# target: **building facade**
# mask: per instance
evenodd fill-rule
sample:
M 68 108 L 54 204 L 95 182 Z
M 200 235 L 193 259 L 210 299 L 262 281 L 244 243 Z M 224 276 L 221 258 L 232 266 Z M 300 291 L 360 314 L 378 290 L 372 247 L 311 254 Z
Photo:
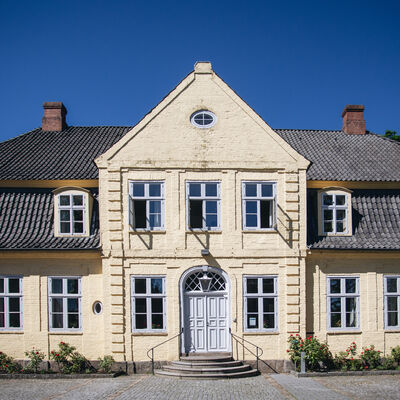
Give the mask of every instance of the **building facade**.
M 197 63 L 194 70 L 134 127 L 67 127 L 65 107 L 60 103 L 45 103 L 42 127 L 0 144 L 1 170 L 0 295 L 0 349 L 20 359 L 33 346 L 50 352 L 61 339 L 74 345 L 91 360 L 108 353 L 119 361 L 146 362 L 148 349 L 180 333 L 180 337 L 156 349 L 157 360 L 173 360 L 188 352 L 232 352 L 231 332 L 261 347 L 264 360 L 285 360 L 289 334 L 316 335 L 337 351 L 354 341 L 361 346 L 373 343 L 385 352 L 400 341 L 400 187 L 400 144 L 366 131 L 362 106 L 347 106 L 343 113 L 343 130 L 335 131 L 273 130 L 212 70 L 210 62 Z

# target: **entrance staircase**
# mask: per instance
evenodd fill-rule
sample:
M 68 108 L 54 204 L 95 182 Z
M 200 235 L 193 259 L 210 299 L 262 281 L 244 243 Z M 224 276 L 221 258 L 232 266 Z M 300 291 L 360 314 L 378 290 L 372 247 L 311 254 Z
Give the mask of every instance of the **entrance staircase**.
M 161 369 L 153 371 L 156 375 L 174 377 L 188 379 L 228 379 L 249 377 L 259 375 L 258 371 L 245 364 L 241 361 L 234 361 L 231 353 L 201 353 L 199 354 L 190 354 L 186 356 L 181 356 L 179 361 L 173 361 L 168 365 L 164 365 Z

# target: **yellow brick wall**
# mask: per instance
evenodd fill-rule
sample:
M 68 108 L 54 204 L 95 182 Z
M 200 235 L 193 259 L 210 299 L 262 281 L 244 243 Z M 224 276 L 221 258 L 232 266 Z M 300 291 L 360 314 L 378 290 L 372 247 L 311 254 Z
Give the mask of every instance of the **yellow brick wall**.
M 92 306 L 95 301 L 101 301 L 107 310 L 107 300 L 104 296 L 103 287 L 103 279 L 100 252 L 79 253 L 75 252 L 64 253 L 46 252 L 13 252 L 11 253 L 2 253 L 0 260 L 0 275 L 17 275 L 23 277 L 23 330 L 19 332 L 11 331 L 0 331 L 0 350 L 16 358 L 25 358 L 24 351 L 29 350 L 33 347 L 38 348 L 48 355 L 51 350 L 56 348 L 60 341 L 68 342 L 90 359 L 96 359 L 104 354 L 104 313 L 96 316 L 92 310 Z M 52 276 L 81 276 L 82 288 L 82 332 L 50 332 L 48 320 L 48 279 Z
M 390 353 L 390 349 L 400 344 L 400 331 L 388 330 L 384 327 L 384 275 L 399 275 L 400 255 L 395 253 L 385 252 L 376 253 L 366 252 L 328 252 L 316 251 L 307 260 L 307 332 L 313 332 L 320 339 L 327 341 L 333 353 L 345 350 L 354 340 L 359 349 L 374 344 L 376 348 L 386 353 Z M 352 276 L 359 277 L 360 283 L 360 328 L 357 332 L 342 331 L 331 332 L 327 327 L 327 276 Z

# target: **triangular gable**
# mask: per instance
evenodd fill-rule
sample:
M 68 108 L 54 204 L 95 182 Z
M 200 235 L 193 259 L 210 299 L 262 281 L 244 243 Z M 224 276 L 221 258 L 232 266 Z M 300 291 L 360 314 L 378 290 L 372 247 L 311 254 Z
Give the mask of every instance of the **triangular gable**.
M 250 162 L 259 162 L 260 166 L 269 160 L 274 164 L 284 163 L 295 164 L 297 168 L 306 169 L 309 162 L 297 152 L 285 141 L 211 69 L 211 63 L 201 62 L 195 65 L 195 69 L 129 132 L 106 152 L 96 160 L 97 167 L 104 168 L 115 162 L 140 159 L 150 161 L 163 161 L 166 167 L 169 160 L 174 168 L 172 160 L 182 162 L 181 167 L 185 167 L 184 154 L 174 157 L 173 152 L 181 147 L 192 162 L 209 162 L 208 167 L 220 157 L 227 168 L 231 161 L 233 166 L 237 161 Z M 220 120 L 216 127 L 204 130 L 190 126 L 188 112 L 203 108 L 208 109 L 211 105 L 219 109 L 217 115 Z M 175 120 L 181 118 L 180 124 Z M 190 154 L 192 145 L 194 153 Z M 211 130 L 210 134 L 204 133 Z

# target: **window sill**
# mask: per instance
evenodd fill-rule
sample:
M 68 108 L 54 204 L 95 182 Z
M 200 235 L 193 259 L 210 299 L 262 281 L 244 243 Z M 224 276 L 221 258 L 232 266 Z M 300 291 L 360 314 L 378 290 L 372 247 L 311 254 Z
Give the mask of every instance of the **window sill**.
M 278 335 L 281 333 L 278 331 L 274 330 L 268 331 L 264 330 L 261 330 L 257 331 L 247 331 L 243 332 L 243 336 L 248 336 L 265 335 Z
M 145 332 L 132 332 L 132 336 L 168 336 L 168 332 L 164 331 L 156 332 L 152 331 L 149 331 Z
M 24 334 L 24 331 L 22 329 L 14 330 L 7 329 L 3 330 L 0 330 L 0 335 L 3 334 Z
M 358 327 L 357 329 L 351 330 L 352 329 L 334 330 L 328 330 L 327 333 L 329 335 L 348 334 L 361 334 L 362 332 Z
M 78 331 L 64 330 L 57 331 L 51 330 L 47 333 L 49 333 L 49 335 L 83 335 L 83 331 L 82 330 Z
M 390 328 L 391 327 L 388 327 L 384 328 L 384 333 L 400 333 L 400 327 L 396 327 Z
M 198 229 L 194 229 L 188 230 L 188 229 L 184 232 L 187 234 L 196 234 L 201 233 L 218 234 L 222 234 L 222 230 L 220 229 L 216 230 Z
M 129 233 L 132 234 L 140 235 L 141 234 L 166 234 L 166 230 L 165 229 L 161 230 L 149 230 L 145 229 L 141 230 L 137 229 L 139 230 L 129 230 Z
M 263 234 L 267 233 L 271 234 L 278 233 L 277 229 L 273 229 L 274 228 L 270 229 L 262 229 L 252 230 L 242 229 L 242 233 L 248 234 L 247 233 L 253 234 L 252 233 L 258 234 L 262 233 Z
M 319 231 L 319 236 L 330 237 L 349 237 L 354 235 L 351 233 L 320 233 Z
M 54 235 L 55 237 L 68 238 L 77 238 L 88 237 L 91 235 L 87 234 L 63 234 L 55 233 Z

